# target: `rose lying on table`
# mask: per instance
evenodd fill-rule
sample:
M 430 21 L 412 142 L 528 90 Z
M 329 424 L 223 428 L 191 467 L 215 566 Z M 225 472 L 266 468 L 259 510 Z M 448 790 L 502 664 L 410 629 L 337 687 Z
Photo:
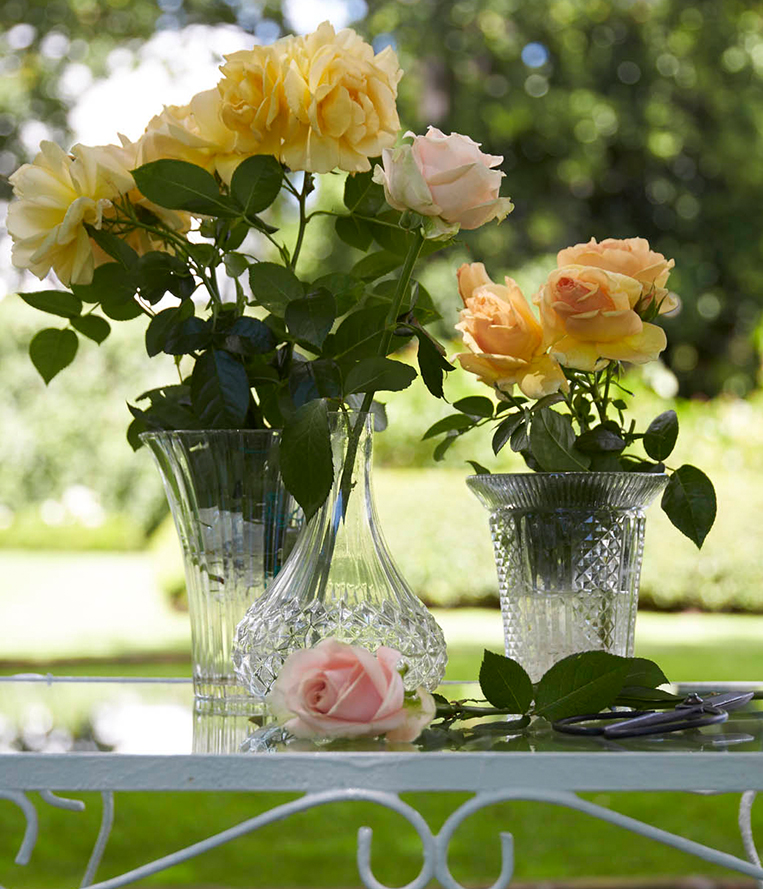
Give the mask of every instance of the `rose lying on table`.
M 602 651 L 580 652 L 556 662 L 535 685 L 520 664 L 510 658 L 485 650 L 479 674 L 480 689 L 484 699 L 451 701 L 420 688 L 406 693 L 403 683 L 399 651 L 380 646 L 375 655 L 365 648 L 326 638 L 313 648 L 293 652 L 286 660 L 266 701 L 285 732 L 302 739 L 373 738 L 382 736 L 392 742 L 409 742 L 418 739 L 425 747 L 464 742 L 490 728 L 521 730 L 530 724 L 531 717 L 542 717 L 550 722 L 583 713 L 595 713 L 616 706 L 638 710 L 672 708 L 681 698 L 659 687 L 669 681 L 656 663 L 639 657 L 624 658 Z M 479 717 L 493 718 L 504 715 L 521 717 L 511 723 L 473 724 Z M 469 727 L 458 730 L 456 741 L 451 729 L 454 722 L 469 720 Z M 437 718 L 438 724 L 423 732 Z
M 406 692 L 398 665 L 401 655 L 397 650 L 380 646 L 375 655 L 362 647 L 345 644 L 328 637 L 313 648 L 293 652 L 286 660 L 267 699 L 270 709 L 288 732 L 299 738 L 337 738 L 385 736 L 389 741 L 414 741 L 435 716 L 436 706 L 432 695 L 422 687 L 413 692 Z

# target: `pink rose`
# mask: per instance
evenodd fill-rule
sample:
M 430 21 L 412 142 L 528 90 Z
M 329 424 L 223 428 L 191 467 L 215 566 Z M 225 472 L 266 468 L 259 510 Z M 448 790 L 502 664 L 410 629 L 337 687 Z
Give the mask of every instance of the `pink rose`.
M 413 741 L 434 717 L 436 706 L 433 697 L 421 687 L 417 690 L 415 698 L 406 697 L 402 677 L 396 668 L 401 656 L 398 651 L 381 646 L 374 655 L 362 647 L 345 644 L 329 638 L 323 640 L 313 648 L 293 652 L 286 660 L 267 698 L 271 711 L 290 733 L 299 738 L 372 737 L 384 735 L 391 741 Z
M 514 208 L 510 199 L 499 197 L 500 184 L 504 174 L 493 168 L 502 162 L 503 157 L 484 154 L 477 143 L 467 136 L 456 134 L 447 135 L 430 126 L 425 136 L 413 136 L 413 143 L 382 151 L 382 167 L 375 167 L 373 180 L 384 187 L 386 200 L 392 207 L 401 211 L 410 210 L 430 219 L 428 226 L 431 236 L 453 235 L 459 228 L 476 229 L 492 219 L 502 219 Z

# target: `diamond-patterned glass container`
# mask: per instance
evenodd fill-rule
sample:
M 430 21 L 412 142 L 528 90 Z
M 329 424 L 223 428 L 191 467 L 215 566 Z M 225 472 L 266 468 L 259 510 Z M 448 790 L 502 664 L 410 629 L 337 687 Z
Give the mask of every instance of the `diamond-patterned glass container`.
M 249 610 L 237 629 L 233 658 L 239 680 L 258 698 L 266 695 L 288 655 L 294 650 L 311 647 L 328 636 L 375 651 L 381 645 L 399 650 L 408 669 L 403 680 L 409 690 L 422 685 L 433 691 L 443 678 L 447 658 L 443 632 L 421 601 L 415 596 L 392 559 L 381 532 L 372 493 L 371 480 L 372 437 L 370 416 L 331 414 L 335 484 L 325 504 L 306 525 L 290 557 L 264 595 Z M 363 424 L 353 470 L 353 487 L 343 516 L 339 482 L 347 451 L 349 422 Z
M 506 654 L 521 663 L 535 682 L 558 660 L 576 652 L 597 649 L 625 656 L 632 656 L 644 538 L 645 508 L 667 484 L 666 474 L 601 472 L 476 475 L 468 478 L 466 483 L 490 513 L 490 525 L 498 576 Z
M 251 604 L 262 594 L 268 582 L 277 574 L 296 541 L 304 517 L 282 484 L 278 459 L 278 434 L 267 430 L 151 431 L 140 436 L 151 452 L 160 471 L 183 553 L 192 637 L 193 677 L 197 708 L 223 712 L 249 711 L 252 699 L 234 675 L 231 653 L 235 628 Z

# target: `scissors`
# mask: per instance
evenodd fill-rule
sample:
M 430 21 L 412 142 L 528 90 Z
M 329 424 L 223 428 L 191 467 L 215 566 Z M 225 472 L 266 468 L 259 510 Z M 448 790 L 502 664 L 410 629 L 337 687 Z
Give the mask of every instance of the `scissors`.
M 727 692 L 727 693 L 708 695 L 705 699 L 694 693 L 689 695 L 672 710 L 668 711 L 617 711 L 566 717 L 552 723 L 554 730 L 572 735 L 601 736 L 612 739 L 686 730 L 726 722 L 729 711 L 744 706 L 753 698 L 753 692 Z M 589 723 L 609 722 L 604 725 L 585 725 Z

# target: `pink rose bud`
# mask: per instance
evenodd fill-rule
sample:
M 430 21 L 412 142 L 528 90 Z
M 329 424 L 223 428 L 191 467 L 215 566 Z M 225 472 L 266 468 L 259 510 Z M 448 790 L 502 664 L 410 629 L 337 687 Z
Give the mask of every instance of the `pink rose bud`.
M 406 697 L 402 677 L 397 668 L 401 655 L 394 649 L 380 646 L 375 656 L 362 647 L 341 643 L 334 639 L 325 639 L 313 648 L 293 652 L 286 660 L 267 699 L 270 709 L 286 730 L 298 738 L 375 737 L 382 735 L 393 741 L 413 741 L 434 717 L 436 706 L 431 694 L 422 688 L 417 689 L 415 698 Z
M 461 228 L 469 230 L 478 228 L 492 219 L 502 220 L 514 207 L 510 199 L 498 197 L 503 172 L 493 168 L 502 162 L 503 157 L 484 154 L 477 143 L 467 136 L 456 134 L 446 135 L 434 127 L 429 127 L 426 136 L 405 135 L 414 137 L 412 143 L 382 151 L 383 167 L 375 166 L 373 180 L 383 186 L 387 202 L 394 208 L 403 211 L 409 210 L 428 218 L 426 227 L 430 237 L 442 237 L 454 234 Z

